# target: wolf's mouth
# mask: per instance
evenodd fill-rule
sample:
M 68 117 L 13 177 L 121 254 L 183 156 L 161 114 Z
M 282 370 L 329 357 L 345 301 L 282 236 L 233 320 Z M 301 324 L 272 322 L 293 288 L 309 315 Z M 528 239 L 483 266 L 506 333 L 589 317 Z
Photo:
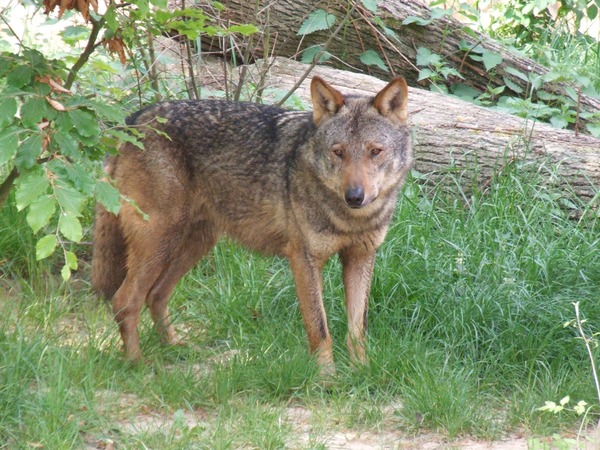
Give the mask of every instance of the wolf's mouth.
M 348 207 L 352 209 L 361 209 L 367 205 L 359 204 L 361 205 L 352 205 L 348 204 Z
M 346 198 L 346 205 L 351 209 L 356 209 L 354 210 L 362 209 L 368 206 L 372 203 L 375 198 L 364 198 L 359 202 L 349 202 Z

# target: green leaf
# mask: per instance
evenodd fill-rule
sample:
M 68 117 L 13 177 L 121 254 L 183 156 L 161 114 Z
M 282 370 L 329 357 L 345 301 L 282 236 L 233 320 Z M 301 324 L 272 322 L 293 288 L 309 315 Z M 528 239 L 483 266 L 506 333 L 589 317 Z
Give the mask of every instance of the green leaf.
M 574 410 L 578 415 L 582 415 L 586 410 L 587 402 L 581 400 L 574 406 Z
M 90 137 L 99 134 L 99 128 L 98 121 L 94 114 L 91 113 L 82 109 L 76 109 L 68 112 L 69 116 L 72 121 L 74 126 L 77 130 L 80 135 Z
M 122 68 L 114 66 L 107 62 L 98 60 L 94 60 L 93 62 L 88 63 L 90 68 L 95 71 L 99 71 L 104 72 L 108 74 L 118 74 L 122 72 Z
M 17 152 L 19 143 L 18 136 L 18 129 L 14 127 L 10 127 L 0 131 L 0 167 L 7 163 L 9 161 L 13 159 Z
M 41 81 L 35 81 L 34 83 L 35 93 L 39 96 L 44 98 L 50 94 L 51 94 L 52 90 L 52 89 L 48 84 L 40 82 Z M 48 107 L 52 108 L 48 103 L 47 107 Z
M 223 11 L 227 8 L 220 2 L 216 1 L 212 1 L 211 4 L 211 6 L 221 13 Z
M 228 28 L 227 29 L 228 32 L 233 33 L 239 33 L 243 35 L 244 36 L 249 36 L 258 32 L 259 32 L 259 29 L 255 26 L 251 24 L 243 24 L 241 25 L 234 25 Z
M 60 131 L 53 134 L 53 140 L 61 154 L 75 160 L 80 157 L 79 144 L 78 140 L 73 136 L 69 133 L 64 131 Z
M 17 100 L 13 97 L 8 97 L 0 100 L 0 129 L 1 129 L 11 124 L 14 120 L 15 116 L 17 112 Z
M 549 71 L 543 75 L 543 81 L 546 82 L 552 82 L 560 79 L 563 76 L 555 72 Z
M 432 52 L 426 47 L 419 47 L 417 50 L 416 64 L 419 66 L 424 66 L 433 65 L 437 64 L 441 62 L 441 58 L 439 55 Z
M 447 9 L 435 7 L 431 9 L 431 19 L 436 20 L 440 19 L 444 17 L 451 16 L 453 12 L 453 10 L 451 9 Z
M 91 173 L 89 169 L 82 165 L 74 164 L 68 164 L 68 163 L 63 165 L 67 176 L 77 190 L 84 193 L 92 193 L 94 188 L 95 182 L 94 178 Z
M 319 45 L 309 47 L 302 52 L 301 61 L 306 64 L 311 64 L 316 56 L 318 58 L 317 63 L 321 63 L 326 61 L 330 59 L 332 55 L 328 52 L 322 52 L 322 47 L 323 46 Z
M 113 32 L 113 33 L 118 29 L 120 25 L 116 11 L 114 6 L 110 6 L 112 7 L 108 7 L 104 16 L 105 21 L 107 29 Z
M 588 123 L 586 127 L 589 132 L 595 137 L 596 137 L 600 138 L 600 123 Z
M 57 245 L 57 239 L 56 235 L 47 235 L 39 240 L 36 245 L 36 259 L 39 260 L 43 259 L 51 255 L 54 251 Z
M 484 51 L 482 55 L 483 61 L 485 68 L 488 72 L 501 63 L 503 60 L 502 56 L 498 53 L 488 51 Z
M 103 138 L 106 138 L 108 136 L 114 136 L 117 140 L 117 141 L 130 143 L 143 150 L 144 148 L 143 142 L 141 141 L 139 136 L 131 132 L 126 132 L 122 130 L 116 129 L 111 129 L 104 132 Z
M 48 62 L 44 56 L 40 51 L 34 49 L 28 48 L 24 48 L 23 53 L 24 59 L 26 59 L 33 69 L 39 73 L 47 71 L 48 68 L 47 65 Z
M 56 115 L 56 110 L 50 107 L 45 99 L 46 98 L 36 96 L 28 99 L 22 106 L 20 112 L 22 122 L 24 126 L 32 128 L 42 121 L 42 119 L 53 119 Z
M 20 171 L 32 168 L 36 163 L 42 151 L 42 136 L 39 134 L 34 134 L 24 140 L 19 147 L 15 162 L 16 166 Z
M 593 81 L 588 77 L 584 75 L 575 74 L 575 80 L 580 84 L 583 89 L 586 89 L 591 87 L 593 90 Z
M 471 57 L 474 54 L 479 54 L 479 55 L 483 54 L 486 50 L 479 44 L 475 44 L 475 45 L 471 42 L 465 40 L 461 40 L 459 43 L 459 48 L 461 51 L 468 52 Z
M 506 67 L 505 70 L 506 72 L 515 76 L 519 78 L 524 81 L 529 82 L 528 76 L 522 72 L 514 68 L 510 67 Z
M 59 230 L 64 237 L 74 242 L 80 242 L 82 237 L 82 227 L 79 220 L 74 213 L 70 212 L 61 213 L 59 220 Z
M 482 95 L 480 91 L 462 83 L 458 83 L 452 87 L 452 93 L 457 97 L 471 101 L 480 95 Z
M 68 282 L 71 276 L 71 271 L 67 264 L 65 264 L 61 270 L 61 275 L 65 282 Z
M 317 9 L 311 13 L 308 17 L 302 24 L 296 35 L 304 36 L 320 30 L 326 30 L 331 28 L 334 24 L 336 20 L 335 16 L 331 14 L 328 14 L 325 10 L 321 9 Z
M 387 72 L 389 72 L 388 68 L 383 60 L 375 50 L 369 49 L 362 53 L 360 57 L 360 60 L 363 64 L 371 66 L 375 66 Z
M 54 124 L 57 130 L 63 132 L 68 132 L 73 128 L 73 124 L 67 112 L 58 112 L 55 120 Z
M 8 84 L 19 88 L 31 83 L 34 73 L 33 68 L 29 65 L 19 65 L 12 70 L 8 75 L 6 79 Z
M 501 85 L 494 88 L 490 88 L 489 91 L 491 93 L 496 96 L 502 93 L 503 93 L 506 88 L 506 86 L 505 85 Z
M 532 87 L 536 90 L 540 89 L 543 83 L 543 81 L 542 76 L 532 73 L 529 76 L 530 84 L 531 82 Z
M 120 209 L 120 194 L 118 190 L 107 182 L 105 181 L 98 181 L 95 187 L 95 191 L 96 199 L 110 212 L 114 214 L 118 214 Z
M 64 212 L 70 212 L 76 215 L 79 215 L 81 211 L 86 198 L 85 196 L 61 179 L 58 179 L 56 183 L 54 191 L 59 204 Z
M 50 186 L 49 180 L 44 172 L 40 170 L 41 171 L 33 171 L 18 178 L 16 193 L 16 205 L 18 210 L 21 211 L 38 199 L 41 195 L 45 194 Z
M 4 78 L 9 71 L 13 66 L 13 63 L 16 58 L 15 57 L 16 55 L 6 52 L 4 53 L 0 53 L 0 78 Z
M 418 81 L 425 79 L 427 79 L 434 78 L 436 75 L 436 73 L 430 69 L 426 68 L 419 70 Z
M 565 97 L 556 95 L 543 90 L 539 90 L 537 94 L 538 99 L 545 101 L 543 102 L 548 102 L 558 100 L 563 104 L 567 104 L 568 100 Z
M 147 1 L 141 1 L 137 0 L 136 5 L 138 8 L 141 15 L 141 17 L 145 17 L 148 15 L 149 11 L 149 5 Z
M 30 205 L 26 219 L 33 232 L 36 233 L 43 227 L 47 225 L 54 214 L 56 209 L 56 199 L 52 196 L 46 194 L 41 196 L 34 202 Z
M 570 98 L 575 101 L 577 101 L 579 96 L 579 95 L 578 91 L 571 86 L 565 86 L 565 91 Z
M 73 45 L 80 41 L 88 38 L 90 34 L 89 28 L 82 25 L 78 25 L 74 26 L 68 26 L 64 28 L 64 30 L 59 33 L 61 36 L 63 41 L 69 45 Z
M 77 270 L 78 268 L 78 261 L 77 257 L 74 253 L 70 251 L 66 251 L 65 254 L 65 258 L 66 264 L 69 268 L 73 270 Z
M 366 9 L 374 13 L 377 11 L 377 0 L 361 0 L 361 2 Z
M 402 25 L 408 25 L 414 23 L 419 26 L 424 26 L 428 25 L 434 21 L 431 19 L 424 19 L 420 17 L 414 16 L 408 16 L 402 21 Z
M 394 40 L 398 42 L 400 42 L 400 40 L 396 32 L 387 26 L 381 18 L 377 16 L 376 15 L 373 19 L 376 24 L 381 28 L 382 28 L 386 35 Z
M 451 77 L 455 77 L 457 78 L 464 79 L 464 77 L 455 69 L 451 67 L 446 66 L 439 68 L 439 72 L 447 79 Z
M 521 87 L 512 81 L 508 78 L 507 77 L 503 77 L 503 80 L 507 87 L 516 93 L 519 94 L 523 93 L 524 91 Z
M 563 129 L 567 127 L 568 126 L 568 122 L 565 118 L 558 116 L 552 116 L 550 119 L 550 123 L 556 128 Z

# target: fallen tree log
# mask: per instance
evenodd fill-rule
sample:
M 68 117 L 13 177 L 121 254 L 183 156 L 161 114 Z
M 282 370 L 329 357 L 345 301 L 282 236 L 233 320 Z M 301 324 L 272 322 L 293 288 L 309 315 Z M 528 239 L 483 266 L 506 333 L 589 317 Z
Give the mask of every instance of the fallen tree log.
M 464 25 L 451 17 L 443 17 L 422 25 L 401 23 L 408 17 L 430 19 L 431 9 L 420 0 L 387 0 L 378 2 L 377 13 L 371 12 L 358 1 L 345 27 L 329 43 L 328 51 L 334 55 L 327 63 L 337 68 L 370 74 L 382 78 L 400 75 L 406 78 L 410 86 L 417 86 L 429 80 L 418 81 L 419 69 L 416 65 L 417 49 L 423 47 L 442 56 L 445 66 L 457 71 L 463 78 L 453 77 L 436 81 L 452 91 L 459 82 L 481 93 L 505 85 L 505 94 L 519 98 L 533 93 L 532 100 L 537 100 L 536 93 L 542 90 L 562 97 L 550 104 L 570 102 L 572 111 L 579 111 L 578 129 L 583 130 L 590 119 L 589 114 L 600 111 L 600 100 L 586 95 L 579 90 L 580 86 L 554 81 L 545 82 L 537 90 L 533 90 L 531 79 L 549 74 L 547 69 L 526 56 L 504 46 L 483 34 L 471 30 L 467 32 Z M 332 29 L 319 31 L 303 36 L 298 34 L 301 24 L 315 9 L 323 9 L 336 17 L 336 25 L 340 23 L 353 3 L 318 0 L 278 0 L 274 2 L 249 2 L 245 0 L 223 0 L 226 9 L 219 13 L 220 19 L 232 24 L 253 23 L 261 28 L 264 40 L 253 38 L 245 43 L 213 40 L 212 45 L 220 47 L 225 52 L 237 47 L 239 55 L 247 55 L 247 62 L 273 55 L 299 59 L 301 52 L 307 48 L 325 43 L 332 34 Z M 489 72 L 482 63 L 471 58 L 475 47 L 502 56 L 502 62 Z M 387 68 L 365 64 L 360 55 L 367 50 L 376 51 L 383 59 Z M 466 47 L 472 51 L 462 51 Z
M 517 159 L 554 166 L 558 182 L 567 183 L 576 195 L 586 202 L 594 198 L 600 185 L 600 139 L 554 128 L 548 125 L 523 119 L 477 106 L 450 96 L 409 87 L 409 121 L 414 131 L 416 162 L 415 170 L 426 175 L 431 180 L 440 180 L 450 171 L 459 171 L 465 183 L 487 183 L 508 159 Z M 269 102 L 293 87 L 307 69 L 307 65 L 284 58 L 276 58 L 266 62 L 260 61 L 246 68 L 246 83 L 252 86 L 267 86 L 262 92 Z M 385 82 L 371 76 L 349 72 L 323 66 L 317 66 L 294 93 L 309 107 L 310 103 L 309 83 L 312 75 L 318 75 L 343 92 L 370 96 L 385 86 Z M 219 77 L 214 75 L 204 75 L 213 84 Z

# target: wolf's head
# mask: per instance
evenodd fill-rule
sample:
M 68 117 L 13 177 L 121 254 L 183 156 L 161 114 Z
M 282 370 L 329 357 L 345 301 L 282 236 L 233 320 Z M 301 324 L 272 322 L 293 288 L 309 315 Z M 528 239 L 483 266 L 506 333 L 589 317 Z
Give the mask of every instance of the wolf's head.
M 317 128 L 312 147 L 314 168 L 321 182 L 328 188 L 336 192 L 349 208 L 358 209 L 366 207 L 387 194 L 396 190 L 403 181 L 413 162 L 410 132 L 406 124 L 408 115 L 407 104 L 407 85 L 403 78 L 394 79 L 374 97 L 345 96 L 318 77 L 314 77 L 311 84 L 311 94 L 313 105 L 313 121 Z

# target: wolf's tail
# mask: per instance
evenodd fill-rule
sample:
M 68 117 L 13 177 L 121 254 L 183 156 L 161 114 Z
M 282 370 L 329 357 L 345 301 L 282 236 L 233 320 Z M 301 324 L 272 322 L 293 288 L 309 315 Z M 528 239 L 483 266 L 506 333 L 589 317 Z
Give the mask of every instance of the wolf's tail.
M 98 204 L 96 210 L 95 222 L 93 236 L 93 249 L 91 273 L 92 285 L 97 294 L 108 300 L 112 298 L 122 283 L 127 273 L 126 266 L 126 242 L 120 226 L 118 217 L 105 209 L 102 205 Z

